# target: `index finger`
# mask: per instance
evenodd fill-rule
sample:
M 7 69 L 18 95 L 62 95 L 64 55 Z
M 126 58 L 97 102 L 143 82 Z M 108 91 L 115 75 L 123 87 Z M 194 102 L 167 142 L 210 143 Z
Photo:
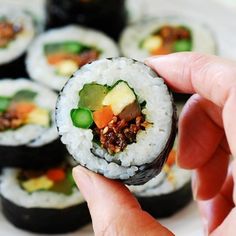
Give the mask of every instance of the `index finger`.
M 196 53 L 185 52 L 183 53 L 178 53 L 155 57 L 148 58 L 145 62 L 156 71 L 162 77 L 163 77 L 167 84 L 175 90 L 184 93 L 197 93 L 206 99 L 211 101 L 216 105 L 222 108 L 222 114 L 223 124 L 228 142 L 233 155 L 236 156 L 236 128 L 235 123 L 236 105 L 236 63 L 234 62 L 211 55 L 207 55 Z
M 159 75 L 165 79 L 166 83 L 176 91 L 183 93 L 197 93 L 207 99 L 210 100 L 217 105 L 223 107 L 232 87 L 236 87 L 236 65 L 234 62 L 211 55 L 206 55 L 198 53 L 182 52 L 184 53 L 176 53 L 163 56 L 151 57 L 146 59 L 145 63 L 157 71 Z

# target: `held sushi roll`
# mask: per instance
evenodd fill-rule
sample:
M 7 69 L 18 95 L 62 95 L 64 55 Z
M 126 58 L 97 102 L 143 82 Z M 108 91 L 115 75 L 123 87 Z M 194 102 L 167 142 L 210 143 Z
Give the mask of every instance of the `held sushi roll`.
M 54 112 L 57 95 L 52 91 L 42 86 L 28 80 L 24 79 L 10 80 L 12 79 L 5 79 L 0 81 L 0 166 L 37 167 L 41 165 L 46 165 L 53 164 L 58 161 L 62 160 L 66 151 L 64 147 L 59 141 L 54 119 Z
M 112 57 L 119 55 L 118 49 L 113 40 L 102 33 L 94 30 L 77 26 L 68 26 L 48 31 L 38 37 L 32 45 L 28 53 L 26 62 L 27 66 L 27 70 L 31 78 L 53 89 L 60 90 L 64 85 L 70 76 L 79 68 L 85 64 L 100 58 Z
M 212 34 L 207 27 L 199 24 L 191 20 L 186 18 L 170 17 L 164 17 L 162 18 L 152 19 L 140 22 L 129 26 L 124 30 L 120 39 L 120 44 L 123 55 L 129 57 L 142 61 L 148 56 L 168 54 L 170 53 L 186 51 L 194 51 L 212 54 L 216 54 L 216 44 Z
M 25 73 L 24 66 L 24 60 L 22 56 L 28 47 L 34 37 L 35 31 L 32 19 L 29 15 L 18 9 L 11 7 L 3 6 L 1 4 L 0 13 L 0 78 L 6 77 L 11 77 L 24 76 L 26 72 Z
M 173 144 L 176 132 L 176 113 L 171 94 L 161 78 L 160 78 L 148 67 L 140 62 L 125 58 L 115 58 L 111 59 L 103 59 L 92 63 L 81 68 L 67 83 L 64 87 L 59 96 L 56 108 L 56 120 L 61 140 L 78 163 L 93 171 L 112 179 L 119 179 L 128 184 L 132 184 L 136 185 L 145 183 L 159 173 Z
M 190 202 L 192 198 L 191 185 L 191 172 L 189 171 L 178 168 L 175 162 L 176 150 L 172 149 L 161 173 L 156 177 L 151 180 L 145 184 L 141 186 L 129 186 L 129 188 L 137 198 L 143 210 L 147 211 L 151 215 L 156 218 L 166 217 L 170 216 L 185 206 Z
M 66 233 L 77 229 L 90 222 L 90 215 L 87 205 L 80 192 L 77 188 L 73 180 L 70 166 L 66 163 L 51 168 L 36 170 L 13 169 L 9 168 L 3 169 L 3 171 L 0 186 L 2 207 L 3 213 L 8 220 L 17 227 L 26 230 L 39 233 Z

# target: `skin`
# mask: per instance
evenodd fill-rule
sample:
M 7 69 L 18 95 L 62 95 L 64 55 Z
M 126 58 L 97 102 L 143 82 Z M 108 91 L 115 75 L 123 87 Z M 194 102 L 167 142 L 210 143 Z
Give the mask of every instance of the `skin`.
M 180 167 L 193 170 L 193 177 L 192 184 L 194 197 L 198 203 L 206 234 L 214 236 L 221 235 L 236 235 L 236 210 L 235 206 L 236 200 L 236 189 L 233 185 L 236 181 L 236 163 L 234 159 L 229 165 L 229 155 L 236 156 L 236 127 L 235 123 L 236 115 L 236 63 L 212 56 L 195 53 L 178 53 L 169 55 L 147 58 L 146 63 L 158 73 L 173 90 L 183 93 L 189 93 L 194 94 L 186 104 L 180 116 L 179 123 L 179 144 L 177 162 Z M 118 182 L 110 180 L 89 171 L 81 167 L 76 167 L 73 172 L 76 182 L 87 201 L 91 213 L 95 235 L 173 235 L 170 231 L 160 224 L 147 213 L 143 211 L 135 199 L 125 186 Z

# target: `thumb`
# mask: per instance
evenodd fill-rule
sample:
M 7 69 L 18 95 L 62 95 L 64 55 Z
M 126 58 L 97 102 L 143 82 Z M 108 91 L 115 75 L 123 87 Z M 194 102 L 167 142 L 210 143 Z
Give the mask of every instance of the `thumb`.
M 159 223 L 147 213 L 143 211 L 137 201 L 124 185 L 116 181 L 110 180 L 100 175 L 94 173 L 80 166 L 73 169 L 73 176 L 76 182 L 87 202 L 91 214 L 95 235 L 156 235 L 169 236 L 173 234 Z

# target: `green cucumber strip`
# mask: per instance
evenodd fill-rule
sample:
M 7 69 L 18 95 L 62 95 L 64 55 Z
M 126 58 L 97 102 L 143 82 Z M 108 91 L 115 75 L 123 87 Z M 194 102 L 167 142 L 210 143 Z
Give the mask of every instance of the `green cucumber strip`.
M 78 54 L 84 51 L 86 51 L 92 49 L 92 47 L 90 47 L 79 42 L 75 41 L 63 41 L 65 42 L 48 43 L 44 45 L 44 52 L 46 55 L 54 53 L 63 52 L 71 54 Z
M 11 99 L 7 97 L 0 96 L 0 112 L 2 112 L 6 111 L 9 106 L 11 102 Z
M 102 106 L 102 102 L 109 90 L 107 86 L 99 85 L 101 84 L 92 83 L 90 84 L 85 84 L 82 89 L 79 93 L 80 98 L 78 106 L 81 107 L 87 108 L 93 111 L 100 109 Z
M 13 95 L 12 100 L 15 101 L 33 101 L 36 96 L 37 96 L 37 92 L 35 92 L 31 90 L 23 89 L 24 90 L 20 90 Z
M 93 117 L 92 113 L 89 109 L 85 108 L 80 108 L 76 109 L 72 109 L 71 112 L 71 118 L 74 126 L 80 128 L 88 129 L 93 123 Z
M 174 52 L 190 51 L 192 50 L 192 44 L 191 40 L 181 39 L 183 40 L 177 40 L 174 44 Z

